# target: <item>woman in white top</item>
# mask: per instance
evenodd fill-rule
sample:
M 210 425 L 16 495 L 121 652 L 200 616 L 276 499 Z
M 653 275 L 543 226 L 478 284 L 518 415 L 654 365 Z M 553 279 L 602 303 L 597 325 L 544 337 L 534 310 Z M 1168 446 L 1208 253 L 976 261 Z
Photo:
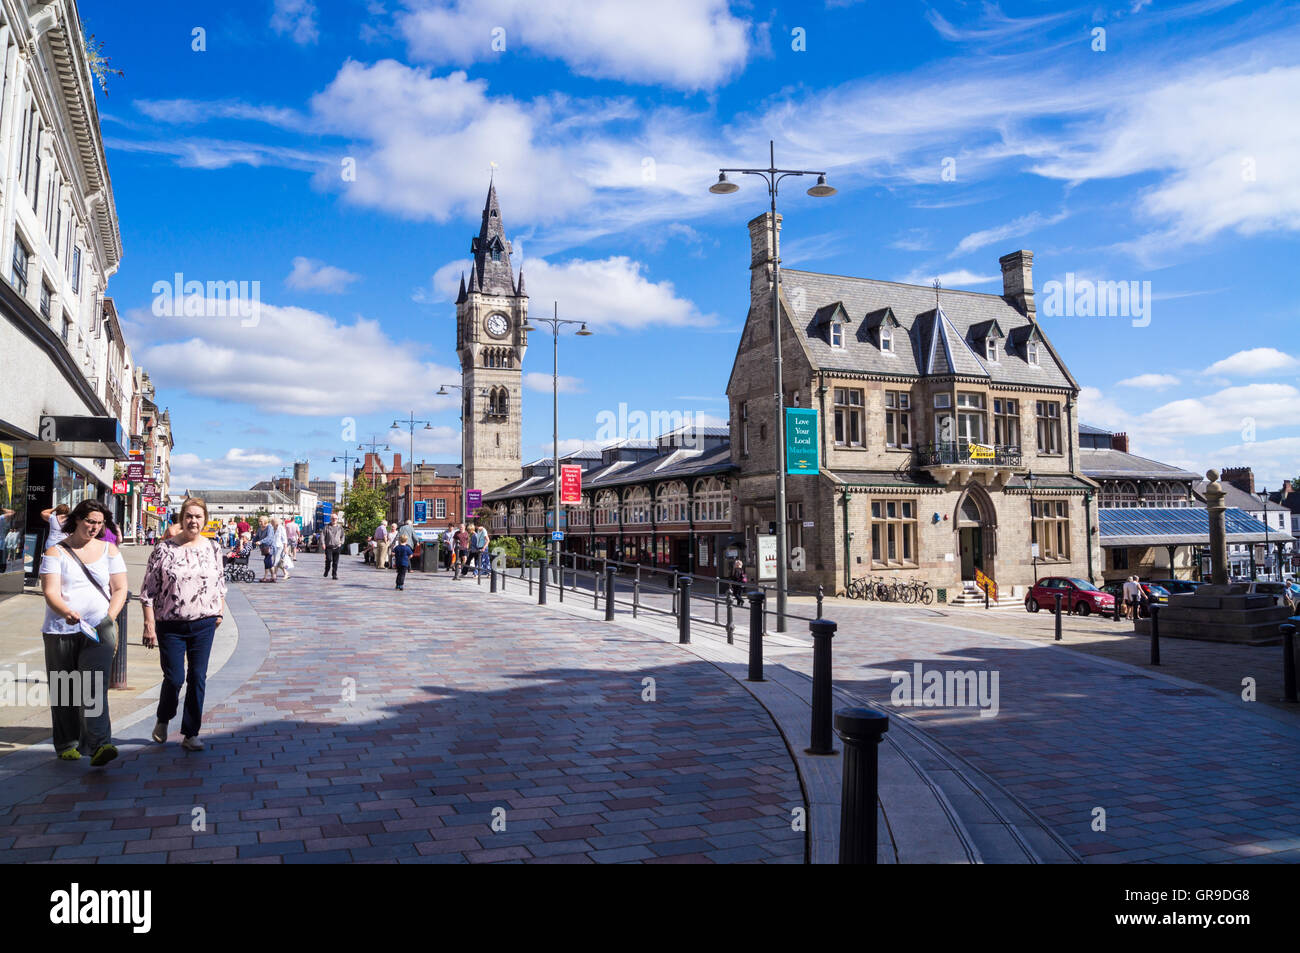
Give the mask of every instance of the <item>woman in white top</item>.
M 288 554 L 288 536 L 283 519 L 273 517 L 272 522 L 274 529 L 274 565 L 277 571 L 283 571 L 285 580 L 290 579 L 291 558 Z
M 46 543 L 48 548 L 56 546 L 68 535 L 64 530 L 64 523 L 69 512 L 68 504 L 60 504 L 56 507 L 42 510 L 42 517 L 46 520 L 49 527 Z
M 75 760 L 90 753 L 92 766 L 100 767 L 118 756 L 112 743 L 107 688 L 119 636 L 115 622 L 127 598 L 127 568 L 116 546 L 97 538 L 110 514 L 106 506 L 97 500 L 85 500 L 72 510 L 63 526 L 68 538 L 44 552 L 41 562 L 42 591 L 47 605 L 43 629 L 55 750 L 61 760 Z

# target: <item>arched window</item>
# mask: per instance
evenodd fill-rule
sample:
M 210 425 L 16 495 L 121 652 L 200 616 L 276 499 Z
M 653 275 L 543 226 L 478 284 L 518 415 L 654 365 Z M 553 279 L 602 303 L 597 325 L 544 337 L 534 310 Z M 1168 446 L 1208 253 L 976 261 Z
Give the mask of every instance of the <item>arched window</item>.
M 696 522 L 730 522 L 730 493 L 727 484 L 715 477 L 707 477 L 696 481 L 694 498 L 695 518 Z
M 491 526 L 494 534 L 502 532 L 506 529 L 508 514 L 506 504 L 500 503 L 494 508 Z
M 539 530 L 543 527 L 545 514 L 544 508 L 542 502 L 538 499 L 533 498 L 528 504 L 527 511 L 527 526 L 529 530 L 535 529 Z
M 665 523 L 674 522 L 684 522 L 688 521 L 687 508 L 687 490 L 685 484 L 679 481 L 672 481 L 659 486 L 656 496 L 656 521 Z
M 650 514 L 651 500 L 649 490 L 641 485 L 633 488 L 625 494 L 623 505 L 623 523 L 628 524 L 644 524 L 650 522 Z
M 572 526 L 586 526 L 590 523 L 591 511 L 590 509 L 591 501 L 589 494 L 583 494 L 579 503 L 567 508 L 567 522 Z
M 597 494 L 595 506 L 594 518 L 597 525 L 618 525 L 618 501 L 616 493 L 611 490 L 604 490 Z
M 524 504 L 520 501 L 514 501 L 510 507 L 510 527 L 511 531 L 516 532 L 522 531 L 525 525 L 525 515 Z

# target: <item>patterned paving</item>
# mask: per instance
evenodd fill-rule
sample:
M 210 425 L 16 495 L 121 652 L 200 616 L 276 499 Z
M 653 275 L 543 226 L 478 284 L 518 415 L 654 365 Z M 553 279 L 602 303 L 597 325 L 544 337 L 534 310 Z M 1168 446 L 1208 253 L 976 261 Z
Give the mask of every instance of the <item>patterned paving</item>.
M 741 687 L 717 670 L 656 639 L 489 599 L 486 585 L 413 574 L 404 592 L 393 591 L 392 576 L 345 558 L 339 582 L 318 578 L 319 558 L 306 557 L 291 582 L 241 588 L 271 631 L 270 654 L 258 672 L 226 702 L 205 714 L 206 753 L 188 755 L 175 743 L 131 750 L 104 772 L 68 764 L 69 782 L 0 814 L 0 861 L 153 862 L 803 862 L 804 835 L 791 830 L 791 810 L 804 804 L 789 753 L 767 714 Z M 655 699 L 643 700 L 647 678 L 654 678 Z

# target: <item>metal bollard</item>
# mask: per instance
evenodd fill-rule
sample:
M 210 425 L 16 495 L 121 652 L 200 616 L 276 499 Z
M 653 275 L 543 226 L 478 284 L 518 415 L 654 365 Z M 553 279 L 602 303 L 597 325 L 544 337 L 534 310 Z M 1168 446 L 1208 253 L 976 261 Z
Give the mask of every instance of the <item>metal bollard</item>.
M 563 559 L 563 555 L 561 552 L 559 562 L 557 566 L 558 584 L 558 592 L 559 600 L 562 604 L 564 600 L 564 587 L 565 575 Z
M 672 594 L 672 610 L 675 615 L 679 615 L 679 607 L 678 598 L 679 586 L 678 571 L 674 570 L 672 576 L 672 584 L 671 588 Z
M 531 567 L 528 560 L 526 559 L 521 561 L 522 573 L 527 576 L 528 584 L 528 593 L 531 598 L 533 592 L 533 587 Z
M 634 619 L 638 617 L 639 603 L 639 590 L 640 586 L 639 573 L 639 569 L 636 577 L 633 581 L 633 590 L 632 613 Z
M 538 587 L 538 605 L 547 605 L 548 573 L 548 560 L 544 558 L 540 560 L 540 567 Z
M 1054 641 L 1062 641 L 1062 593 L 1057 592 L 1053 594 L 1055 602 L 1055 634 Z
M 733 608 L 729 595 L 726 604 L 726 621 L 725 625 L 727 637 L 727 642 L 729 645 L 734 644 L 734 631 Z
M 1160 665 L 1159 625 L 1158 620 L 1159 614 L 1158 607 L 1153 605 L 1151 609 L 1151 628 L 1150 651 L 1150 664 L 1155 665 Z
M 128 641 L 128 624 L 129 620 L 128 609 L 131 597 L 129 591 L 127 597 L 116 619 L 117 633 L 117 644 L 111 667 L 109 685 L 109 689 L 123 689 L 128 687 L 127 681 Z
M 600 585 L 600 576 L 593 570 L 593 610 L 598 609 L 599 607 Z M 608 564 L 606 563 L 606 569 L 608 568 Z
M 1121 620 L 1123 593 L 1121 588 L 1120 594 L 1114 599 L 1114 607 L 1113 620 L 1117 622 Z
M 819 584 L 817 592 L 817 618 L 822 620 L 823 616 L 824 586 Z
M 1281 632 L 1283 636 L 1284 686 L 1284 697 L 1287 702 L 1297 702 L 1296 665 L 1294 642 L 1296 626 L 1288 623 L 1281 626 Z
M 811 738 L 807 753 L 817 755 L 830 755 L 836 753 L 832 742 L 832 684 L 831 641 L 838 626 L 834 621 L 819 619 L 809 624 L 814 641 Z
M 615 572 L 615 567 L 607 565 L 605 569 L 605 591 L 606 595 L 605 604 L 605 621 L 613 621 L 615 617 L 615 594 L 616 588 L 614 580 Z
M 496 593 L 498 589 L 497 573 L 495 563 L 490 561 L 490 593 Z
M 878 745 L 888 728 L 888 715 L 868 708 L 841 709 L 835 716 L 835 728 L 845 745 L 842 772 L 841 810 L 838 863 L 843 864 L 875 864 L 877 859 Z
M 763 660 L 762 655 L 765 595 L 761 590 L 749 593 L 750 605 L 750 619 L 748 673 L 747 681 L 760 682 L 765 680 L 763 676 Z
M 689 644 L 691 640 L 690 595 L 692 580 L 686 576 L 681 576 L 678 581 L 680 594 L 678 623 L 679 633 L 679 644 Z
M 984 590 L 984 606 L 986 610 L 990 610 L 990 601 L 989 588 L 986 584 L 983 588 Z

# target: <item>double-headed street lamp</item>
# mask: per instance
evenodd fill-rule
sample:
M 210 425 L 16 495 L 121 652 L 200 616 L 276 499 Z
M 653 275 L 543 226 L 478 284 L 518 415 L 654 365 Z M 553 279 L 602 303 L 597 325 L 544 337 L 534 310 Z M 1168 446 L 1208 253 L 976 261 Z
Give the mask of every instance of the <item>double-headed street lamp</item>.
M 371 442 L 367 444 L 363 443 L 358 444 L 357 450 L 361 451 L 369 447 L 369 453 L 377 456 L 379 443 L 377 437 L 373 437 Z M 373 470 L 369 482 L 373 489 L 375 484 Z M 385 443 L 383 447 L 383 452 L 390 452 L 389 446 Z
M 407 505 L 405 513 L 406 521 L 413 524 L 413 485 L 414 481 L 413 444 L 414 431 L 417 424 L 425 424 L 423 429 L 427 431 L 432 430 L 431 422 L 414 418 L 413 411 L 410 411 L 407 421 L 395 420 L 391 427 L 396 429 L 404 425 L 409 427 L 410 440 L 408 466 L 408 484 Z
M 455 384 L 441 384 L 435 395 L 442 396 L 450 395 L 448 388 L 462 391 L 461 411 L 460 458 L 461 482 L 462 486 L 461 501 L 463 510 L 462 515 L 462 520 L 468 521 L 468 514 L 467 493 L 468 489 L 465 459 L 465 419 L 471 411 L 469 402 L 472 398 L 463 385 Z M 486 388 L 480 387 L 477 396 L 484 397 L 489 396 Z
M 342 455 L 344 468 L 343 494 L 345 499 L 349 481 L 350 483 L 349 462 L 359 459 L 345 451 Z M 336 456 L 331 458 L 331 463 L 338 463 L 340 457 Z
M 1266 579 L 1271 579 L 1271 572 L 1269 568 L 1270 549 L 1269 536 L 1268 511 L 1268 491 L 1262 486 L 1260 492 L 1257 494 L 1261 500 L 1263 508 L 1263 520 L 1265 527 L 1265 537 L 1264 567 Z
M 776 462 L 777 489 L 776 510 L 777 578 L 777 632 L 786 632 L 787 562 L 786 529 L 785 442 L 785 417 L 780 324 L 780 270 L 779 237 L 776 221 L 776 202 L 780 181 L 787 176 L 817 175 L 817 183 L 806 191 L 812 197 L 826 197 L 836 194 L 836 189 L 826 184 L 826 173 L 821 171 L 779 169 L 775 167 L 774 142 L 769 140 L 769 168 L 721 168 L 718 181 L 708 190 L 715 194 L 728 194 L 737 191 L 739 187 L 727 179 L 727 172 L 757 175 L 766 181 L 770 198 L 770 213 L 771 249 L 773 268 L 772 295 L 772 320 L 775 357 L 774 362 L 777 455 Z
M 530 318 L 523 328 L 524 332 L 538 330 L 530 322 L 534 320 L 551 326 L 553 333 L 553 498 L 554 524 L 552 528 L 552 566 L 559 566 L 559 543 L 553 534 L 560 531 L 560 478 L 558 450 L 558 330 L 561 325 L 580 325 L 575 336 L 589 336 L 593 333 L 587 327 L 585 322 L 558 318 L 558 302 L 553 302 L 553 318 Z
M 1033 566 L 1033 581 L 1032 585 L 1036 586 L 1038 582 L 1037 571 L 1037 564 L 1039 551 L 1036 536 L 1036 528 L 1034 508 L 1033 487 L 1034 483 L 1038 478 L 1033 474 L 1032 470 L 1028 470 L 1023 479 L 1028 489 L 1029 499 L 1031 535 L 1031 550 Z

